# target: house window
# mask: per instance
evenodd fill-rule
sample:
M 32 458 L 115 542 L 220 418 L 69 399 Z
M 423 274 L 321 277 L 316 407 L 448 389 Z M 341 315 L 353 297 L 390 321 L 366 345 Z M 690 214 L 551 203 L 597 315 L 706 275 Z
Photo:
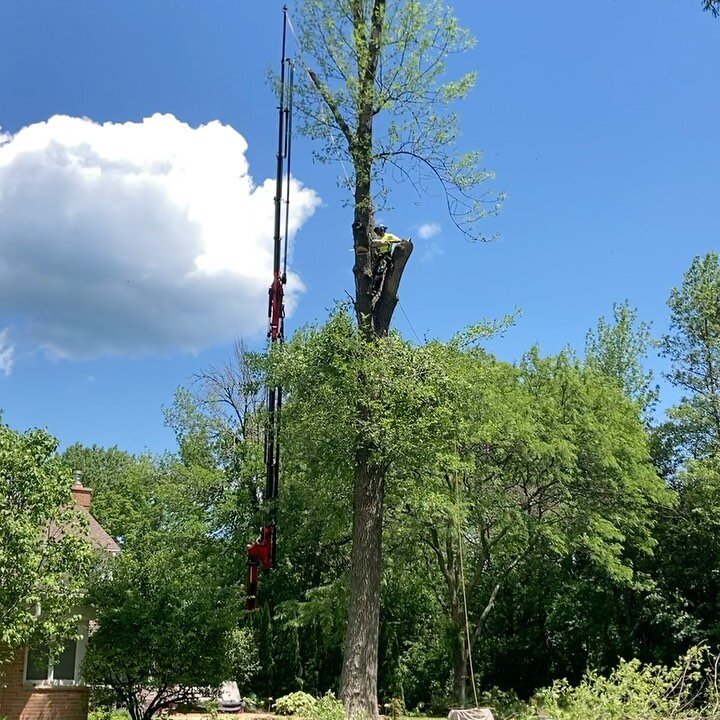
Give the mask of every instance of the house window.
M 51 657 L 48 646 L 41 646 L 28 649 L 26 657 L 25 681 L 35 683 L 41 683 L 45 682 L 61 684 L 68 684 L 78 680 L 78 669 L 79 665 L 78 650 L 78 641 L 74 639 L 66 642 L 58 655 Z

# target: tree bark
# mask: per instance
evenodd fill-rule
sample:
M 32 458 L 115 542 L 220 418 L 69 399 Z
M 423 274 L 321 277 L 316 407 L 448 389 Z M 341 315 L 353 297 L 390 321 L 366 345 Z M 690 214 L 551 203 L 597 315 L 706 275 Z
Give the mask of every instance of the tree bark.
M 353 524 L 353 543 L 351 555 L 350 584 L 350 594 L 345 648 L 341 681 L 341 695 L 348 718 L 364 717 L 374 719 L 378 718 L 377 687 L 380 599 L 381 547 L 385 469 L 371 462 L 368 449 L 359 449 L 356 455 Z
M 453 699 L 457 707 L 465 707 L 467 700 L 468 656 L 466 642 L 464 617 L 459 606 L 454 605 L 452 609 L 452 649 L 453 671 Z
M 386 467 L 373 461 L 373 451 L 359 437 L 355 455 L 353 530 L 350 575 L 350 595 L 340 694 L 348 717 L 362 716 L 375 720 L 378 716 L 377 681 L 379 632 L 382 523 Z M 355 311 L 359 328 L 372 353 L 374 339 L 387 335 L 397 300 L 397 292 L 404 269 L 412 250 L 412 243 L 403 242 L 397 249 L 392 270 L 388 272 L 379 298 L 375 298 L 372 289 L 373 260 L 371 242 L 375 219 L 372 189 L 373 153 L 373 128 L 376 73 L 379 65 L 381 36 L 385 13 L 385 0 L 374 0 L 368 36 L 359 31 L 365 23 L 362 2 L 351 2 L 358 58 L 367 58 L 359 66 L 359 90 L 357 123 L 353 133 L 342 119 L 340 125 L 347 140 L 355 173 L 353 232 L 355 259 L 353 270 L 355 281 Z M 364 396 L 358 398 L 358 417 L 368 414 Z M 339 114 L 327 90 L 323 96 L 337 120 Z M 314 77 L 314 84 L 322 89 L 322 84 Z M 362 388 L 365 395 L 373 388 Z
M 387 273 L 380 296 L 377 300 L 373 309 L 373 330 L 377 337 L 387 336 L 394 311 L 398 302 L 397 292 L 407 262 L 413 250 L 413 246 L 410 241 L 404 240 L 396 246 L 392 256 L 393 260 L 393 266 Z

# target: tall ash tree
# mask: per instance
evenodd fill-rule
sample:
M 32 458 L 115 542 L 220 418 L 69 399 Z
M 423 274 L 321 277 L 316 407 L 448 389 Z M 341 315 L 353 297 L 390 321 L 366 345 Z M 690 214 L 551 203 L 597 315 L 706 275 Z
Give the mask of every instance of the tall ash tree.
M 475 40 L 459 24 L 451 10 L 438 0 L 305 0 L 300 3 L 299 34 L 305 68 L 296 96 L 304 132 L 320 142 L 316 157 L 322 161 L 347 163 L 344 181 L 353 213 L 352 230 L 354 252 L 355 316 L 369 353 L 386 337 L 398 299 L 397 292 L 413 247 L 410 241 L 399 243 L 379 297 L 373 297 L 371 240 L 376 210 L 383 207 L 393 180 L 412 184 L 419 194 L 438 185 L 444 193 L 449 214 L 460 232 L 472 238 L 479 238 L 478 221 L 497 210 L 501 199 L 482 187 L 491 176 L 482 166 L 481 152 L 458 153 L 458 117 L 448 106 L 466 95 L 475 83 L 475 72 L 446 82 L 446 62 L 451 55 L 471 49 Z M 360 437 L 354 449 L 354 521 L 350 576 L 350 599 L 341 691 L 348 715 L 377 716 L 377 668 L 380 592 L 381 543 L 385 481 L 388 468 L 378 457 L 371 438 Z M 359 378 L 356 413 L 359 425 L 372 424 L 375 388 L 364 378 Z

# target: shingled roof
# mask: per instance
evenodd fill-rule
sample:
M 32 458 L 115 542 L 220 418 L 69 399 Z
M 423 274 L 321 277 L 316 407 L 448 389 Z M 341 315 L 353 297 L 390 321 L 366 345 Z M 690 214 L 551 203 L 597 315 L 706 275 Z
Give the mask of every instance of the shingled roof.
M 83 535 L 99 550 L 114 555 L 121 553 L 121 548 L 91 513 L 91 505 L 92 489 L 83 486 L 79 478 L 79 473 L 76 473 L 76 478 L 72 488 L 72 492 L 75 509 L 82 513 L 86 520 L 86 531 Z M 53 539 L 58 540 L 68 532 L 77 532 L 77 528 L 70 529 L 66 526 L 58 526 L 55 522 L 51 522 L 47 529 L 48 536 Z
M 86 515 L 88 524 L 87 536 L 90 541 L 99 549 L 114 555 L 120 553 L 120 547 L 100 524 L 91 512 L 92 489 L 84 487 L 78 475 L 77 474 L 72 489 L 73 497 L 76 507 Z

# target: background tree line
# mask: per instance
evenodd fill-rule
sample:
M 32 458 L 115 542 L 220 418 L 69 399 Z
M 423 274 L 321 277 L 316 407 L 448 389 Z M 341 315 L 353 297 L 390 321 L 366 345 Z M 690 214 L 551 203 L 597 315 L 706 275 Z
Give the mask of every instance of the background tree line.
M 670 659 L 694 641 L 716 638 L 715 543 L 716 452 L 720 425 L 717 344 L 717 256 L 698 257 L 670 301 L 672 332 L 658 342 L 673 368 L 668 380 L 686 393 L 661 424 L 654 421 L 655 387 L 642 365 L 650 334 L 626 304 L 591 332 L 582 358 L 569 350 L 548 358 L 533 347 L 518 364 L 504 363 L 480 349 L 488 327 L 476 326 L 447 342 L 414 346 L 388 330 L 412 243 L 401 242 L 377 300 L 368 292 L 373 270 L 369 250 L 376 213 L 388 196 L 390 172 L 424 193 L 429 179 L 439 184 L 458 230 L 482 239 L 477 222 L 498 210 L 503 196 L 482 189 L 493 174 L 483 168 L 481 152 L 457 153 L 458 117 L 448 106 L 472 89 L 474 72 L 448 82 L 444 76 L 448 56 L 472 48 L 473 40 L 442 3 L 413 0 L 307 0 L 301 4 L 301 41 L 311 61 L 296 90 L 303 131 L 323 144 L 318 159 L 348 161 L 356 291 L 351 310 L 338 309 L 323 326 L 307 328 L 267 361 L 240 348 L 227 366 L 205 370 L 190 389 L 180 391 L 167 419 L 177 433 L 178 451 L 162 457 L 133 457 L 116 449 L 70 447 L 60 469 L 52 437 L 3 429 L 3 533 L 0 549 L 3 642 L 7 648 L 42 635 L 57 636 L 85 585 L 101 619 L 86 665 L 87 677 L 115 690 L 137 717 L 151 714 L 191 688 L 238 676 L 266 696 L 299 686 L 318 691 L 339 685 L 348 714 L 377 715 L 377 694 L 427 706 L 464 701 L 473 658 L 480 684 L 513 688 L 525 694 L 555 676 L 578 678 L 587 666 L 609 669 L 620 655 Z M 270 604 L 241 623 L 244 546 L 252 538 L 263 508 L 258 481 L 262 465 L 263 389 L 268 378 L 288 388 L 289 402 L 284 410 L 283 544 L 279 567 L 264 584 Z M 34 544 L 52 522 L 73 522 L 61 508 L 71 468 L 81 470 L 96 489 L 96 513 L 125 549 L 112 571 L 89 575 L 90 561 L 76 542 Z M 41 596 L 46 613 L 36 617 L 22 599 Z M 63 565 L 75 569 L 72 589 L 64 579 Z M 717 15 L 717 3 L 706 1 L 702 7 Z M 14 478 L 22 466 L 25 488 Z
M 116 448 L 71 446 L 58 459 L 46 437 L 3 430 L 3 477 L 14 478 L 20 443 L 32 447 L 45 474 L 29 475 L 60 497 L 45 475 L 50 472 L 69 484 L 70 469 L 79 469 L 94 492 L 94 514 L 124 548 L 111 571 L 86 579 L 99 622 L 86 662 L 87 677 L 110 687 L 129 706 L 151 688 L 156 708 L 182 697 L 182 688 L 213 685 L 234 676 L 245 692 L 267 699 L 299 688 L 318 695 L 339 688 L 347 614 L 354 475 L 353 449 L 359 437 L 368 438 L 385 474 L 381 619 L 379 641 L 379 694 L 382 701 L 400 697 L 408 708 L 440 709 L 468 699 L 471 659 L 480 690 L 495 686 L 524 696 L 562 676 L 576 683 L 589 667 L 608 673 L 622 657 L 669 664 L 695 643 L 720 641 L 717 613 L 720 566 L 718 440 L 720 433 L 720 266 L 716 253 L 696 258 L 669 300 L 671 331 L 655 343 L 670 362 L 669 381 L 683 390 L 682 399 L 662 417 L 652 411 L 658 392 L 643 362 L 651 341 L 648 328 L 625 303 L 589 333 L 583 357 L 570 350 L 549 357 L 532 347 L 518 363 L 506 363 L 481 348 L 492 327 L 477 325 L 447 341 L 413 345 L 394 333 L 377 340 L 372 354 L 351 315 L 339 307 L 324 324 L 305 328 L 268 360 L 239 347 L 226 365 L 203 370 L 189 389 L 180 390 L 166 418 L 177 434 L 178 450 L 163 456 L 133 456 Z M 277 513 L 282 530 L 277 569 L 262 578 L 262 611 L 244 614 L 245 545 L 254 538 L 261 511 L 263 388 L 269 374 L 289 391 L 283 411 L 283 485 Z M 358 382 L 375 387 L 369 414 L 360 422 L 354 409 Z M 3 625 L 6 638 L 28 639 L 27 616 Z M 25 490 L 5 481 L 3 510 Z M 6 548 L 2 558 L 5 589 L 13 576 Z

